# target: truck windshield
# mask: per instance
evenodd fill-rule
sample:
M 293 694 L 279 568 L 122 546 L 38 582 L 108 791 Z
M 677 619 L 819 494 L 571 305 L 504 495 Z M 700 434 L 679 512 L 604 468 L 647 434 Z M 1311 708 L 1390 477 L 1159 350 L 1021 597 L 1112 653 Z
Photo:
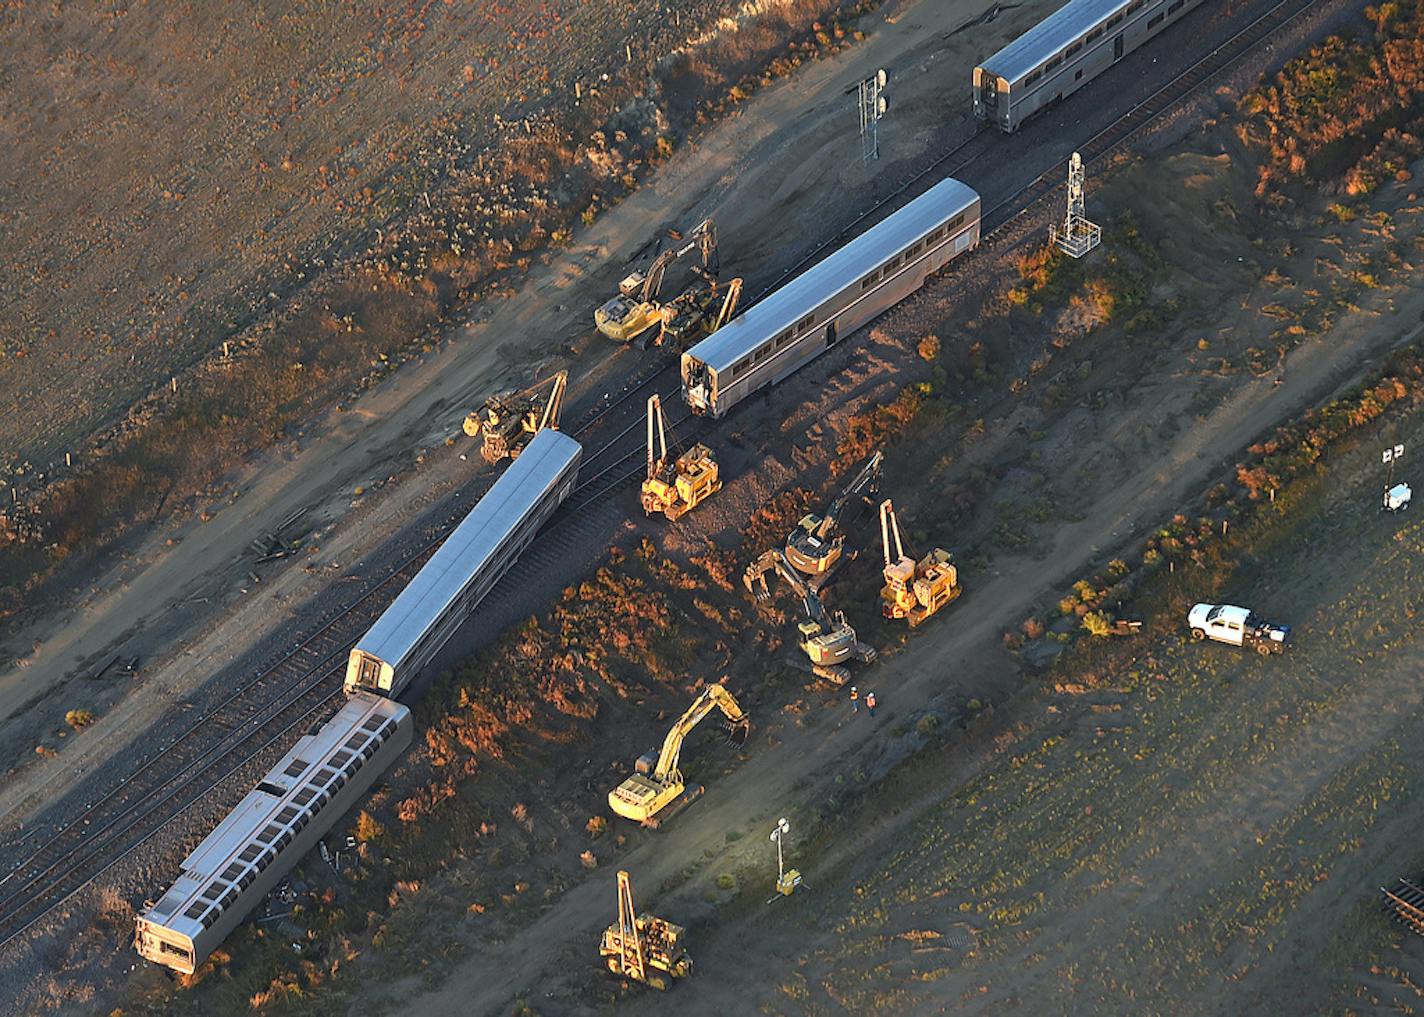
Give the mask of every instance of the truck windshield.
M 1215 621 L 1221 614 L 1224 605 L 1216 605 L 1210 609 L 1205 619 L 1209 622 Z

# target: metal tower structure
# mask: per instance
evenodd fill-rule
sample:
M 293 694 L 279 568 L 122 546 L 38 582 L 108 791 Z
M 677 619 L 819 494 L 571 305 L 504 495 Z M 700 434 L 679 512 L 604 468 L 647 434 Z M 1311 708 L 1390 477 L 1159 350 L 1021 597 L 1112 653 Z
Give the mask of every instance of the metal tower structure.
M 878 140 L 878 123 L 888 110 L 888 105 L 883 93 L 888 79 L 886 70 L 880 69 L 872 76 L 860 82 L 858 86 L 858 102 L 863 163 L 879 159 Z
M 1101 227 L 1085 218 L 1084 187 L 1085 173 L 1079 153 L 1074 152 L 1069 162 L 1067 211 L 1062 224 L 1050 225 L 1050 241 L 1066 254 L 1076 259 L 1084 256 L 1101 243 Z

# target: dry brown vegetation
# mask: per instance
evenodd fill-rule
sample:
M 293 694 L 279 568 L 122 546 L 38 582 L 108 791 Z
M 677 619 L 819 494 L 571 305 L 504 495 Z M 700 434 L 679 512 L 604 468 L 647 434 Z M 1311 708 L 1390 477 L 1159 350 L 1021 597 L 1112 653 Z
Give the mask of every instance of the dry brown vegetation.
M 1420 151 L 1421 101 L 1424 96 L 1424 10 L 1416 0 L 1393 0 L 1365 10 L 1371 29 L 1361 37 L 1334 35 L 1304 56 L 1289 62 L 1270 82 L 1244 96 L 1241 105 L 1245 117 L 1239 129 L 1242 139 L 1262 151 L 1257 196 L 1276 201 L 1300 193 L 1306 185 L 1327 184 L 1354 196 L 1369 193 L 1386 179 L 1408 179 L 1407 162 Z

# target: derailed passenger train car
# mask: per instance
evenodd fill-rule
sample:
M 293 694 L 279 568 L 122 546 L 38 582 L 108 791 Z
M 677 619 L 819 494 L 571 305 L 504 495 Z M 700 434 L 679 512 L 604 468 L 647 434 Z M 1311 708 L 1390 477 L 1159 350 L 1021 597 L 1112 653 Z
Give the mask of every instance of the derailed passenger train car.
M 345 683 L 347 693 L 365 690 L 396 697 L 432 658 L 533 539 L 537 531 L 574 488 L 583 446 L 563 433 L 547 429 L 540 431 L 442 544 L 351 651 Z
M 412 740 L 412 721 L 408 708 L 380 696 L 364 693 L 351 697 L 337 714 L 317 731 L 302 737 L 235 809 L 183 860 L 178 878 L 161 898 L 137 917 L 134 946 L 141 956 L 181 973 L 191 974 L 338 819 L 348 811 Z
M 979 244 L 980 198 L 976 191 L 959 181 L 947 178 L 746 310 L 716 332 L 684 353 L 681 363 L 683 397 L 694 413 L 720 417 L 749 394 L 783 379 L 921 287 L 927 277 Z
M 1030 116 L 1082 87 L 1198 5 L 1202 0 L 1072 0 L 972 70 L 973 111 L 978 119 L 991 122 L 1005 133 L 1012 133 Z

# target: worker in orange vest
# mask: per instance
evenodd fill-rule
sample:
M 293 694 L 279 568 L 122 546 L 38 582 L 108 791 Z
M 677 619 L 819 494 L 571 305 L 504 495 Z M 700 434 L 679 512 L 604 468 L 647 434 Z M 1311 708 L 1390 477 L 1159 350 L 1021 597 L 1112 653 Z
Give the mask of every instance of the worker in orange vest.
M 876 698 L 874 692 L 870 690 L 866 697 L 866 703 L 868 714 L 873 717 L 876 704 Z
M 859 694 L 856 686 L 852 686 L 850 690 L 850 698 L 852 705 L 853 713 L 857 713 L 859 708 Z

